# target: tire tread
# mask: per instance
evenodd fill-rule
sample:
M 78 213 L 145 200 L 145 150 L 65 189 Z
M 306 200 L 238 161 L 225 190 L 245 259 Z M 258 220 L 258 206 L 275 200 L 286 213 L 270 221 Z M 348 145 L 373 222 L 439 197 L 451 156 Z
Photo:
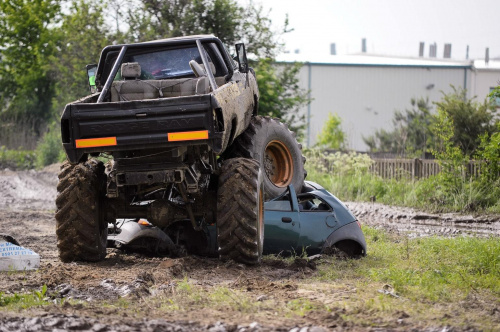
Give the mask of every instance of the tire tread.
M 104 167 L 101 161 L 91 159 L 85 162 L 73 165 L 66 161 L 61 167 L 57 189 L 58 193 L 56 200 L 56 226 L 57 244 L 60 260 L 64 262 L 79 261 L 100 261 L 106 256 L 106 244 L 103 238 L 104 226 L 100 217 L 100 204 L 103 187 L 105 182 Z
M 231 259 L 238 262 L 252 265 L 260 263 L 262 252 L 262 243 L 259 245 L 259 197 L 262 185 L 262 181 L 259 164 L 256 160 L 241 158 L 234 158 L 225 161 L 222 166 L 219 178 L 219 184 L 217 208 L 217 226 L 219 253 L 220 258 L 223 260 Z

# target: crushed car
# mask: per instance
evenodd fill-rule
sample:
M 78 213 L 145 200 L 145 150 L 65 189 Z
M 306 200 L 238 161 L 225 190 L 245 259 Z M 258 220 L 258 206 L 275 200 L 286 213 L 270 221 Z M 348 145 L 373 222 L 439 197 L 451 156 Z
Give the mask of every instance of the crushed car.
M 264 254 L 303 254 L 312 255 L 320 253 L 341 253 L 354 258 L 365 256 L 367 251 L 365 238 L 358 220 L 340 200 L 317 183 L 305 181 L 300 193 L 296 194 L 293 185 L 289 185 L 287 190 L 280 196 L 264 203 Z M 154 226 L 144 219 L 136 220 L 130 219 L 121 221 L 121 225 L 111 224 L 108 230 L 108 246 L 133 251 L 140 251 L 156 255 L 174 256 L 186 253 L 210 256 L 216 256 L 218 251 L 217 238 L 217 231 L 215 225 L 205 225 L 203 232 L 193 232 L 187 227 L 176 227 L 164 229 Z M 198 237 L 193 241 L 194 236 Z

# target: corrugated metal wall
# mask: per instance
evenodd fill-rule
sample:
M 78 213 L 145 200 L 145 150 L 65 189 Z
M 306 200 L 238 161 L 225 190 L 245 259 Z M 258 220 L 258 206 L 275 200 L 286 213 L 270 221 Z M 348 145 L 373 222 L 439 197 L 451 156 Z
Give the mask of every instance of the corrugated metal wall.
M 300 78 L 300 84 L 304 89 L 308 89 L 310 83 L 312 102 L 310 106 L 310 132 L 306 137 L 305 143 L 311 146 L 315 143 L 317 136 L 321 130 L 329 112 L 338 114 L 342 119 L 342 126 L 348 137 L 349 148 L 361 151 L 368 150 L 361 137 L 373 135 L 377 129 L 383 128 L 390 131 L 393 127 L 392 122 L 394 110 L 404 110 L 411 107 L 411 98 L 428 97 L 431 102 L 441 100 L 441 91 L 446 93 L 452 91 L 450 84 L 458 87 L 464 85 L 464 75 L 467 70 L 467 80 L 470 80 L 470 70 L 458 67 L 440 68 L 432 67 L 424 68 L 416 67 L 366 66 L 354 66 L 307 64 L 301 69 Z M 308 106 L 302 110 L 307 114 Z M 467 87 L 471 82 L 467 81 Z
M 490 93 L 490 88 L 494 88 L 500 84 L 500 70 L 488 70 L 490 71 L 482 70 L 477 70 L 471 74 L 471 81 L 470 90 L 472 96 L 478 96 L 478 101 L 482 101 L 486 95 Z

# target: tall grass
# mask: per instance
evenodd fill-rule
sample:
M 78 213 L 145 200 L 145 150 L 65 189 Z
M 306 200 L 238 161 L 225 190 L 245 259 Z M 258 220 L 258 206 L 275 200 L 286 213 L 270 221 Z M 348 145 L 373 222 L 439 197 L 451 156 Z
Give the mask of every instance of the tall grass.
M 46 126 L 38 120 L 26 120 L 10 119 L 0 118 L 0 145 L 9 150 L 31 150 L 35 149 L 39 139 L 39 133 L 44 131 Z

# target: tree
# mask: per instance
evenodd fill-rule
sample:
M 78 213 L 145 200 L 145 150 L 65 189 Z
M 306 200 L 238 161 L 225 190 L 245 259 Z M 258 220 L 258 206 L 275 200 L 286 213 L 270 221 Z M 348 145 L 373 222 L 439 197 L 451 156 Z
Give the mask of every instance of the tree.
M 494 106 L 492 100 L 486 99 L 481 103 L 476 101 L 475 98 L 467 99 L 465 89 L 453 87 L 453 92 L 449 94 L 443 94 L 443 99 L 439 102 L 435 103 L 451 120 L 453 124 L 453 133 L 452 142 L 459 147 L 465 155 L 472 156 L 480 144 L 482 135 L 486 134 L 490 135 L 496 131 L 494 116 L 496 111 Z
M 299 138 L 303 136 L 303 131 L 305 127 L 305 115 L 300 113 L 300 109 L 309 102 L 308 93 L 298 87 L 298 73 L 302 65 L 300 63 L 292 64 L 284 64 L 279 67 L 274 64 L 270 58 L 265 59 L 261 59 L 255 66 L 260 95 L 259 108 L 259 114 L 278 118 L 283 122 L 287 123 L 291 130 L 295 132 Z
M 491 98 L 500 98 L 500 86 L 495 87 L 490 93 L 489 96 Z
M 383 129 L 377 130 L 375 134 L 369 137 L 363 137 L 364 142 L 368 145 L 371 151 L 389 152 L 404 155 L 411 155 L 420 156 L 430 149 L 432 145 L 433 135 L 431 128 L 433 117 L 431 114 L 431 107 L 428 99 L 419 98 L 421 99 L 411 99 L 411 108 L 404 111 L 395 111 L 393 121 L 394 130 L 388 131 Z
M 57 45 L 59 38 L 55 29 L 51 28 L 59 20 L 60 5 L 59 0 L 5 0 L 0 2 L 0 116 L 3 121 L 26 122 L 28 121 L 34 123 L 35 134 L 38 134 L 41 124 L 49 117 L 52 100 L 55 94 L 52 69 L 50 64 L 51 58 L 57 51 Z
M 332 149 L 343 149 L 345 142 L 345 134 L 342 130 L 341 125 L 341 118 L 336 114 L 329 113 L 328 118 L 323 127 L 321 132 L 318 136 L 318 139 L 316 145 L 320 147 Z
M 245 42 L 249 52 L 258 58 L 265 57 L 273 58 L 282 45 L 279 40 L 282 33 L 273 30 L 271 21 L 263 12 L 263 8 L 252 3 L 245 7 L 240 6 L 236 0 L 141 0 L 142 7 L 129 11 L 130 35 L 133 41 L 141 41 L 197 34 L 213 34 L 222 40 L 226 45 L 231 45 L 239 41 Z M 284 22 L 283 32 L 287 32 L 288 20 Z
M 110 43 L 112 37 L 105 23 L 103 10 L 105 8 L 96 0 L 76 0 L 72 1 L 69 14 L 63 17 L 61 26 L 58 30 L 63 41 L 60 46 L 60 51 L 57 56 L 53 58 L 53 64 L 57 94 L 55 98 L 54 113 L 58 118 L 65 104 L 89 94 L 89 89 L 85 67 L 88 64 L 98 61 L 101 50 Z

